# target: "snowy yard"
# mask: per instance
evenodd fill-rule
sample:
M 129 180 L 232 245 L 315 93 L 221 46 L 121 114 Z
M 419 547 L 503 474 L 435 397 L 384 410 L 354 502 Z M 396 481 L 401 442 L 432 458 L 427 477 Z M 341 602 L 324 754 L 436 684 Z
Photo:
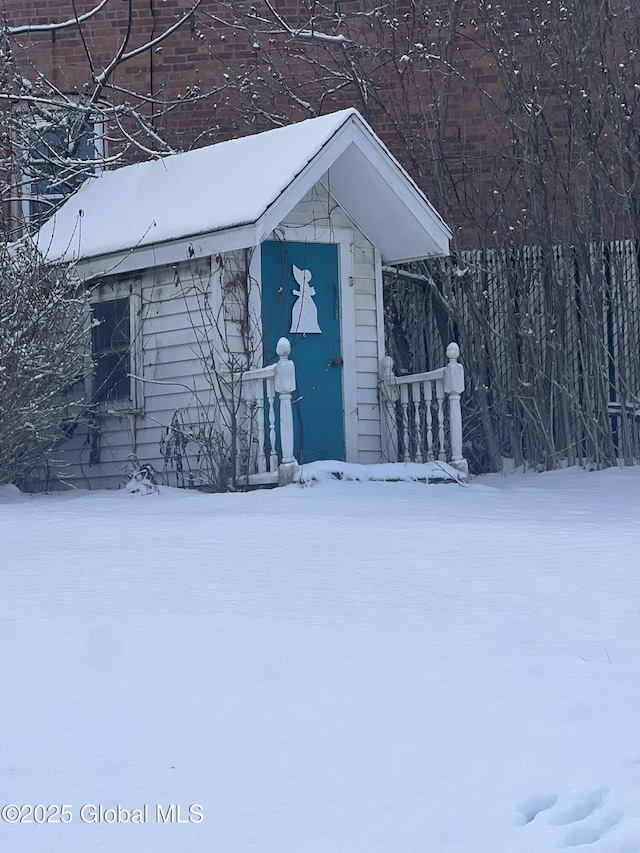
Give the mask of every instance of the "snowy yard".
M 0 536 L 2 541 L 0 779 L 0 850 L 10 853 L 240 853 L 548 853 L 563 849 L 601 853 L 640 853 L 640 469 L 481 477 L 467 486 L 337 482 L 248 494 L 210 495 L 169 490 L 143 497 L 115 491 L 30 497 L 0 489 Z M 11 804 L 61 808 L 19 810 L 17 823 Z

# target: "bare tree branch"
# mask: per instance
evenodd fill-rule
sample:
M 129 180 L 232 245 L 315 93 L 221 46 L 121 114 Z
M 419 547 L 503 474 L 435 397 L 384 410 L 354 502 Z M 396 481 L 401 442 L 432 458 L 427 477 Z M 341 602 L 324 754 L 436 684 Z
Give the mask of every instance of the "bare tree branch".
M 50 32 L 74 27 L 90 19 L 106 6 L 109 0 L 102 0 L 98 5 L 88 12 L 80 16 L 75 17 L 63 22 L 42 24 L 38 25 L 34 24 L 15 27 L 5 27 L 5 34 L 9 36 L 14 36 L 29 33 Z

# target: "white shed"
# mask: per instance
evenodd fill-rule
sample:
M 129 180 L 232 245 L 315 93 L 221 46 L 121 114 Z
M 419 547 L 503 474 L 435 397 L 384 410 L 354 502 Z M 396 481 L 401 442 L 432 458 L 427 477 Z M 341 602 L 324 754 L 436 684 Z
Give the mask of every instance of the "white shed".
M 355 109 L 350 109 L 259 134 L 107 172 L 88 180 L 41 229 L 34 239 L 49 262 L 74 263 L 79 279 L 91 285 L 94 319 L 92 334 L 93 376 L 86 389 L 89 414 L 65 447 L 69 470 L 80 486 L 119 486 L 133 468 L 147 466 L 172 484 L 216 486 L 227 482 L 256 483 L 287 480 L 300 464 L 326 459 L 368 464 L 405 459 L 447 458 L 464 470 L 456 421 L 451 428 L 452 450 L 446 450 L 445 395 L 458 411 L 462 379 L 453 349 L 448 369 L 396 381 L 385 356 L 382 293 L 382 265 L 448 254 L 450 232 L 433 207 Z

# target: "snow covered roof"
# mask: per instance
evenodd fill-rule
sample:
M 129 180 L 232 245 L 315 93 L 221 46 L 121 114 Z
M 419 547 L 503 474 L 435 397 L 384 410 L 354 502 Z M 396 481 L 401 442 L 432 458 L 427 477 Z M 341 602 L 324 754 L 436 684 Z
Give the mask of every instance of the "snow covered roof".
M 391 263 L 448 253 L 450 232 L 434 208 L 356 110 L 348 109 L 269 131 L 110 171 L 88 180 L 34 236 L 46 259 L 64 262 L 127 256 L 129 268 L 176 261 L 191 256 L 258 244 L 270 234 L 317 181 L 327 175 L 332 195 L 357 225 L 381 251 L 384 262 Z

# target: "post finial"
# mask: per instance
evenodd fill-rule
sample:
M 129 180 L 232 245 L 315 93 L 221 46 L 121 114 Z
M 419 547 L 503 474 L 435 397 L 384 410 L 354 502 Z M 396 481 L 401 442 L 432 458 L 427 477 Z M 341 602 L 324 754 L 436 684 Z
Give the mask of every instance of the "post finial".
M 447 358 L 451 361 L 455 361 L 459 358 L 460 354 L 460 349 L 457 343 L 451 342 L 448 346 L 446 350 L 446 354 Z
M 291 345 L 289 341 L 286 337 L 281 337 L 278 341 L 276 347 L 276 353 L 281 359 L 286 358 L 290 355 L 291 351 Z

